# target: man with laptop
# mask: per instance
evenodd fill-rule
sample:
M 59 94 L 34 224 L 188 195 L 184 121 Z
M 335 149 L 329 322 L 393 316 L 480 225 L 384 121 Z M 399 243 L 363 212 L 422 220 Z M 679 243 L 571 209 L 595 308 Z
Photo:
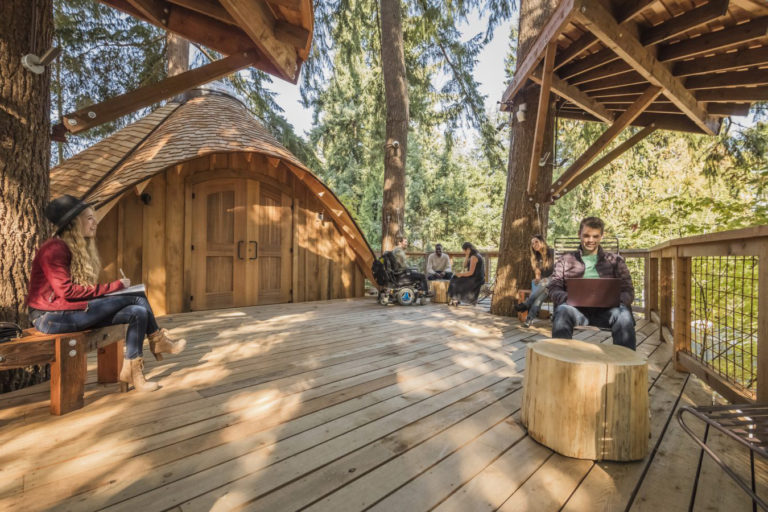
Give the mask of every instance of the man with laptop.
M 580 246 L 578 250 L 563 254 L 556 263 L 548 287 L 549 295 L 555 306 L 552 333 L 553 338 L 571 339 L 575 326 L 591 325 L 611 329 L 614 344 L 624 346 L 635 351 L 636 343 L 635 323 L 631 310 L 631 305 L 634 299 L 634 289 L 629 271 L 623 259 L 617 254 L 605 252 L 600 245 L 603 237 L 604 223 L 599 217 L 587 217 L 581 221 L 579 229 Z

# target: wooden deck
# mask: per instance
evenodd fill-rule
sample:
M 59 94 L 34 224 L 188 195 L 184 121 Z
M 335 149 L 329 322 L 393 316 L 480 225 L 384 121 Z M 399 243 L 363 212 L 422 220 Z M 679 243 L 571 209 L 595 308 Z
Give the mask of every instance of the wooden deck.
M 671 416 L 680 404 L 711 403 L 712 393 L 694 377 L 673 371 L 670 345 L 661 343 L 652 323 L 638 322 L 638 351 L 649 359 L 652 435 L 648 459 L 635 463 L 599 463 L 562 457 L 531 440 L 517 423 L 527 343 L 547 336 L 548 323 L 537 329 L 522 329 L 516 319 L 494 317 L 479 307 L 381 307 L 368 298 L 225 310 L 170 316 L 162 322 L 190 341 L 186 353 L 161 362 L 147 361 L 148 375 L 161 383 L 162 390 L 151 394 L 117 393 L 117 385 L 95 384 L 95 360 L 90 361 L 85 408 L 59 418 L 48 415 L 47 384 L 0 396 L 0 510 L 117 510 L 149 512 L 167 510 L 314 510 L 449 511 L 646 510 L 655 512 L 688 509 L 699 452 Z M 745 495 L 710 460 L 704 459 L 695 510 L 751 510 Z M 581 331 L 577 337 L 595 342 L 611 341 L 605 332 Z M 758 474 L 765 490 L 766 468 L 760 464 Z M 715 435 L 713 443 L 722 446 L 725 441 Z

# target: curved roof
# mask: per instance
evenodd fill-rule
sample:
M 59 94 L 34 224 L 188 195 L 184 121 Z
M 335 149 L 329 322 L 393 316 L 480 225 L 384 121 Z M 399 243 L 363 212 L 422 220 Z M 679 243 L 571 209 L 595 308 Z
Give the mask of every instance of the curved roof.
M 281 160 L 296 177 L 303 181 L 332 215 L 333 220 L 361 261 L 360 266 L 366 276 L 372 279 L 370 267 L 375 257 L 363 234 L 343 204 L 321 180 L 268 132 L 239 101 L 232 97 L 218 92 L 194 90 L 186 101 L 171 102 L 53 168 L 50 175 L 50 190 L 53 197 L 65 194 L 71 194 L 96 205 L 96 209 L 112 207 L 112 201 L 128 189 L 147 180 L 171 166 L 210 154 L 226 152 L 252 152 Z

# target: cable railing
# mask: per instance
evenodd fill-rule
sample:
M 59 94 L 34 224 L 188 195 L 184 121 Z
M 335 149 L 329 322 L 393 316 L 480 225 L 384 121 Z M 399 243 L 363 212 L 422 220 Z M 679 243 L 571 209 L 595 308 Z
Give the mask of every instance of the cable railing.
M 751 228 L 673 240 L 651 249 L 649 272 L 649 303 L 652 319 L 660 325 L 662 338 L 674 344 L 676 369 L 694 373 L 731 402 L 768 401 L 768 384 L 768 371 L 768 314 L 761 315 L 759 305 L 768 302 L 768 225 Z

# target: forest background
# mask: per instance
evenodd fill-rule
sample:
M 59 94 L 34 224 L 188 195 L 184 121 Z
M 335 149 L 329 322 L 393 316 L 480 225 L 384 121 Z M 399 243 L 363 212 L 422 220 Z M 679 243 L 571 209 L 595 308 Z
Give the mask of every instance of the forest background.
M 497 57 L 509 80 L 514 69 L 517 21 L 512 0 L 465 0 L 446 2 L 435 0 L 407 0 L 402 3 L 406 66 L 409 88 L 410 118 L 406 176 L 406 232 L 413 250 L 431 250 L 438 241 L 449 250 L 458 250 L 464 240 L 486 249 L 498 248 L 504 202 L 511 116 L 487 107 L 474 73 L 478 55 L 497 30 L 511 31 L 508 55 Z M 658 130 L 586 182 L 557 201 L 549 211 L 548 239 L 573 235 L 581 217 L 599 214 L 624 248 L 644 248 L 672 238 L 768 223 L 766 192 L 768 181 L 768 124 L 764 105 L 756 105 L 748 118 L 727 122 L 717 138 Z M 315 0 L 315 32 L 311 57 L 304 66 L 300 83 L 302 100 L 313 125 L 306 135 L 296 133 L 268 87 L 273 79 L 261 71 L 249 69 L 216 84 L 238 97 L 275 137 L 319 175 L 349 209 L 374 249 L 380 248 L 386 107 L 381 66 L 378 0 Z M 90 0 L 55 0 L 55 43 L 65 50 L 53 66 L 51 119 L 57 122 L 61 115 L 162 79 L 165 75 L 166 41 L 164 32 Z M 600 135 L 604 126 L 558 119 L 554 157 L 556 177 Z M 52 166 L 148 113 L 145 109 L 52 146 Z M 488 23 L 486 31 L 468 37 L 457 28 L 481 12 Z M 193 48 L 193 67 L 216 55 Z

